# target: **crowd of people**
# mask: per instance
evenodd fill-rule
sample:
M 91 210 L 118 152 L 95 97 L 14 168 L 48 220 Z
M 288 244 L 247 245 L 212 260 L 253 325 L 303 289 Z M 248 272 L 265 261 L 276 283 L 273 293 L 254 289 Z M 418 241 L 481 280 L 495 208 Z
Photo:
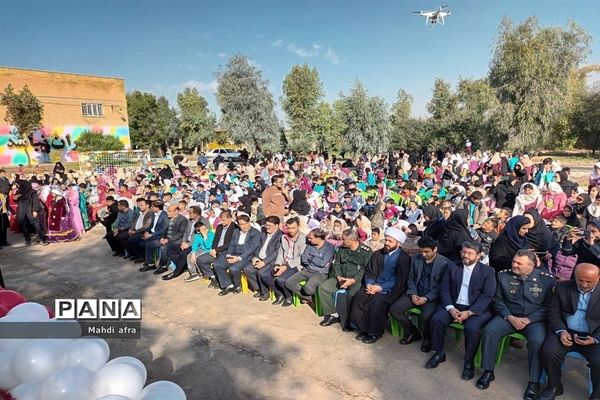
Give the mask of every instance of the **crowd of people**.
M 175 168 L 165 165 L 160 168 L 138 169 L 109 167 L 85 172 L 66 171 L 58 162 L 52 174 L 28 177 L 20 175 L 9 178 L 0 169 L 0 246 L 6 245 L 6 229 L 22 232 L 27 244 L 78 240 L 94 224 L 102 224 L 112 255 L 140 264 L 139 272 L 151 271 L 169 281 L 187 272 L 186 284 L 205 278 L 220 296 L 241 293 L 244 280 L 257 300 L 289 308 L 296 298 L 322 310 L 322 326 L 340 325 L 343 331 L 356 331 L 356 339 L 370 345 L 378 341 L 393 318 L 402 328 L 402 346 L 421 341 L 421 351 L 433 354 L 424 366 L 431 370 L 446 360 L 444 337 L 447 325 L 458 322 L 464 328 L 465 346 L 462 379 L 474 379 L 476 354 L 481 351 L 483 372 L 475 386 L 486 390 L 494 379 L 494 368 L 500 339 L 517 331 L 527 338 L 529 377 L 523 399 L 552 399 L 562 393 L 561 366 L 567 352 L 578 351 L 589 361 L 593 391 L 589 398 L 600 399 L 600 291 L 594 290 L 600 277 L 600 162 L 594 165 L 587 186 L 581 187 L 569 179 L 570 170 L 549 157 L 536 165 L 526 153 L 474 152 L 469 148 L 467 154 L 452 152 L 411 152 L 338 159 L 325 153 L 298 157 L 291 153 L 266 156 L 245 152 L 240 163 L 227 162 L 220 157 L 212 162 L 202 155 L 195 163 L 178 154 L 174 159 Z M 544 369 L 548 375 L 548 384 L 542 391 L 540 378 Z M 413 322 L 419 313 L 420 329 Z

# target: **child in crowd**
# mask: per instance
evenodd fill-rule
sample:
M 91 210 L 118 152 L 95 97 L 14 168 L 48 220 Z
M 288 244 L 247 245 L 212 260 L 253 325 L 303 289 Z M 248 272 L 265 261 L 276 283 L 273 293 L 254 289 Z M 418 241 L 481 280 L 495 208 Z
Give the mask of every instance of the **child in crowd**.
M 383 248 L 385 243 L 383 236 L 381 234 L 381 230 L 376 227 L 372 229 L 371 234 L 371 238 L 367 240 L 365 244 L 371 248 L 373 252 L 374 252 Z
M 492 243 L 497 239 L 498 235 L 497 231 L 498 225 L 498 220 L 494 218 L 486 218 L 481 227 L 476 230 L 478 236 L 481 242 L 483 256 L 482 259 L 482 263 L 488 264 L 489 260 L 489 254 L 491 247 Z

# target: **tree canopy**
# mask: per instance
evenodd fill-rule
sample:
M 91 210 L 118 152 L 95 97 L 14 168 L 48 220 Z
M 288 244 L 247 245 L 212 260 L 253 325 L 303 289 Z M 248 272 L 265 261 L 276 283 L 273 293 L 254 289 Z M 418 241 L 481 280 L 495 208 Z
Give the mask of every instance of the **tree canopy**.
M 263 79 L 261 71 L 251 63 L 247 57 L 240 54 L 236 54 L 230 58 L 226 66 L 216 73 L 218 85 L 216 98 L 221 110 L 220 124 L 227 132 L 230 137 L 235 143 L 248 145 L 253 148 L 277 150 L 279 146 L 280 132 L 280 125 L 275 114 L 275 102 L 268 86 L 268 81 Z

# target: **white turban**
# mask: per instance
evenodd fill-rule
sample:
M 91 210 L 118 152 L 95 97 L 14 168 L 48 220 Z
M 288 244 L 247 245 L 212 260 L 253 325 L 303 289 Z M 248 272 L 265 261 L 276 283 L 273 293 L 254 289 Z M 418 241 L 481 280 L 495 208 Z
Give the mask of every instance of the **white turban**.
M 406 238 L 406 237 L 405 233 L 401 230 L 397 228 L 391 227 L 390 227 L 385 230 L 384 235 L 392 238 L 401 244 L 405 242 Z

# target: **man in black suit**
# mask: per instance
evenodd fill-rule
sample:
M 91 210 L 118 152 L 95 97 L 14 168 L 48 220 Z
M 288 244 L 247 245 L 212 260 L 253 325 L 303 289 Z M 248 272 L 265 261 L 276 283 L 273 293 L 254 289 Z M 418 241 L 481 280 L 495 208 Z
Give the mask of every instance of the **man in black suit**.
M 402 325 L 404 332 L 404 337 L 400 340 L 400 344 L 407 345 L 422 338 L 420 332 L 410 321 L 406 314 L 409 309 L 415 307 L 421 309 L 421 320 L 423 324 L 423 333 L 424 339 L 420 351 L 427 352 L 431 351 L 431 343 L 429 325 L 431 317 L 437 309 L 439 301 L 439 286 L 449 260 L 437 252 L 437 242 L 429 236 L 420 238 L 417 244 L 421 253 L 412 257 L 410 271 L 408 278 L 406 295 L 399 298 L 390 308 L 389 313 Z
M 166 246 L 166 250 L 169 260 L 173 262 L 176 266 L 174 271 L 161 277 L 164 280 L 169 280 L 180 276 L 187 267 L 187 257 L 191 250 L 195 231 L 194 226 L 200 219 L 202 216 L 202 212 L 199 206 L 194 205 L 189 208 L 189 220 L 187 220 L 187 226 L 183 237 L 180 242 L 172 241 Z
M 211 265 L 216 259 L 227 251 L 234 232 L 238 230 L 238 226 L 233 221 L 233 216 L 230 210 L 225 210 L 219 215 L 220 222 L 215 231 L 214 240 L 212 246 L 212 250 L 208 253 L 197 257 L 196 263 L 205 278 L 209 278 L 211 281 L 209 287 L 215 288 L 219 288 L 219 285 L 212 268 Z
M 145 250 L 146 263 L 140 271 L 157 270 L 153 273 L 158 274 L 165 273 L 167 269 L 166 264 L 168 260 L 166 252 L 166 246 L 170 243 L 180 243 L 184 235 L 187 225 L 187 219 L 179 214 L 178 210 L 176 205 L 170 205 L 165 213 L 158 214 L 159 223 L 162 216 L 164 220 L 164 226 L 162 233 L 158 239 L 152 240 L 146 243 Z M 159 263 L 159 269 L 154 263 L 154 255 L 156 249 L 160 254 Z
M 591 371 L 591 378 L 593 389 L 590 399 L 600 399 L 600 291 L 596 289 L 600 276 L 600 270 L 595 264 L 582 263 L 575 266 L 575 280 L 558 283 L 550 300 L 549 313 L 550 326 L 541 352 L 542 364 L 548 375 L 548 385 L 541 393 L 539 400 L 551 400 L 563 393 L 563 388 L 561 380 L 561 367 L 568 352 L 575 351 L 584 356 Z
M 493 317 L 491 305 L 496 289 L 495 269 L 479 262 L 482 255 L 480 243 L 470 242 L 465 242 L 462 247 L 461 254 L 461 261 L 448 264 L 440 286 L 440 307 L 432 317 L 430 323 L 430 328 L 432 340 L 432 350 L 436 352 L 426 364 L 425 368 L 431 369 L 436 367 L 447 359 L 444 350 L 444 338 L 447 326 L 454 321 L 464 325 L 465 346 L 464 366 L 461 379 L 468 380 L 474 378 L 474 359 L 479 346 L 482 328 Z
M 264 274 L 272 274 L 272 273 L 281 243 L 282 232 L 279 228 L 280 220 L 278 216 L 269 216 L 265 218 L 265 225 L 264 232 L 261 233 L 261 238 L 260 245 L 257 249 L 250 263 L 243 268 L 243 272 L 247 277 L 249 286 L 251 290 L 255 291 L 254 297 L 262 301 L 269 300 L 269 287 L 263 283 L 259 277 Z
M 101 221 L 101 223 L 105 226 L 106 234 L 105 238 L 109 236 L 109 234 L 112 230 L 112 225 L 116 220 L 119 212 L 118 208 L 118 204 L 113 196 L 106 196 L 107 213 Z
M 214 263 L 214 270 L 218 280 L 221 290 L 218 295 L 223 296 L 232 293 L 241 293 L 241 271 L 251 260 L 253 255 L 257 250 L 260 245 L 260 231 L 250 225 L 250 219 L 248 215 L 242 214 L 237 217 L 237 223 L 240 228 L 233 233 L 226 253 L 218 256 Z
M 143 241 L 142 236 L 145 232 L 151 228 L 153 223 L 153 213 L 150 209 L 151 202 L 143 198 L 138 198 L 136 202 L 138 210 L 134 219 L 132 226 L 129 230 L 129 235 L 126 242 L 122 243 L 128 254 L 128 258 L 131 260 L 136 260 L 141 259 L 140 244 Z
M 167 228 L 168 222 L 167 216 L 163 209 L 165 204 L 160 200 L 156 200 L 152 202 L 150 210 L 153 214 L 151 227 L 144 232 L 141 237 L 141 241 L 137 244 L 140 254 L 144 253 L 143 260 L 145 261 L 143 266 L 140 270 L 140 273 L 151 269 L 155 269 L 154 264 L 154 254 L 153 250 L 149 252 L 147 250 L 147 246 L 155 242 L 158 242 Z M 154 268 L 149 268 L 150 265 Z

